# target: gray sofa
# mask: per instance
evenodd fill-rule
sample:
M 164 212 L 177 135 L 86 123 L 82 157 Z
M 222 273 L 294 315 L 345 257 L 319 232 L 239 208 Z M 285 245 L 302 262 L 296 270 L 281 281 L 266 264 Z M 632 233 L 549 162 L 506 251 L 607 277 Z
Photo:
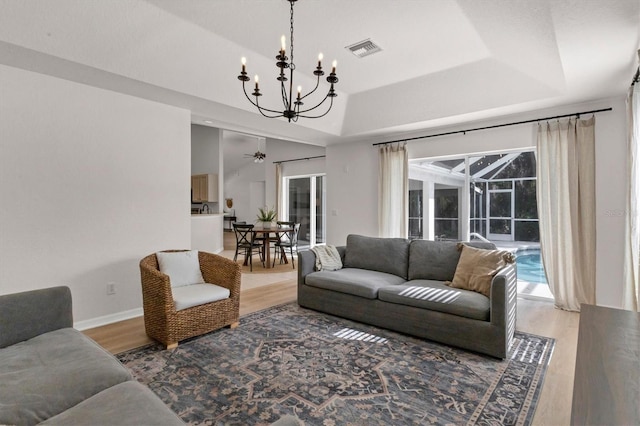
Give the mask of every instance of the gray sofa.
M 342 259 L 343 268 L 336 271 L 315 271 L 315 254 L 311 251 L 301 251 L 298 256 L 298 302 L 300 306 L 392 330 L 505 359 L 515 330 L 517 285 L 515 264 L 508 265 L 500 270 L 492 280 L 490 297 L 471 291 L 449 287 L 443 282 L 452 280 L 460 257 L 456 242 L 446 241 L 411 240 L 396 238 L 375 238 L 349 234 L 346 246 L 337 247 Z M 492 243 L 472 242 L 468 244 L 478 248 L 495 249 Z
M 68 287 L 55 287 L 45 289 L 0 296 L 0 425 L 31 425 L 36 424 L 59 425 L 181 425 L 185 424 L 150 389 L 133 380 L 131 374 L 118 360 L 92 340 L 73 328 L 71 292 Z

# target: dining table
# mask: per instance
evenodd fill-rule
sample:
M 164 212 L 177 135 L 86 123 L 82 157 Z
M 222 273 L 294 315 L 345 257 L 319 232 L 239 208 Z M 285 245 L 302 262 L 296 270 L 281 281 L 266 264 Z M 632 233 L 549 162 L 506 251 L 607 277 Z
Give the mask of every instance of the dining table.
M 272 268 L 270 249 L 271 239 L 272 233 L 277 238 L 282 235 L 293 232 L 294 228 L 290 226 L 276 226 L 278 225 L 265 226 L 262 224 L 256 224 L 251 231 L 254 235 L 254 240 L 261 236 L 263 243 L 263 251 L 265 259 L 265 268 Z M 281 250 L 281 255 L 284 263 L 288 264 L 288 260 L 285 250 Z M 247 266 L 247 257 L 243 265 Z

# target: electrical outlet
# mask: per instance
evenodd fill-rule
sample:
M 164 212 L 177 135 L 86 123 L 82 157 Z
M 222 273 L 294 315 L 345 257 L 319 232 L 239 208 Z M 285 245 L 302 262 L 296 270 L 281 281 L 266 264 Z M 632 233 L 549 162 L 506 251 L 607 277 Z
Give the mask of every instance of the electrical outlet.
M 116 293 L 116 284 L 113 282 L 109 282 L 107 285 L 106 290 L 106 294 L 109 295 L 115 295 Z

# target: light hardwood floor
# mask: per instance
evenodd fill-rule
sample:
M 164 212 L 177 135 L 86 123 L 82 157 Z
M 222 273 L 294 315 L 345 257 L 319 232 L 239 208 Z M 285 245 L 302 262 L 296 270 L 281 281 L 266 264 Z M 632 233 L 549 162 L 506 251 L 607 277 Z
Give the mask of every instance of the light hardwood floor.
M 549 366 L 533 422 L 534 425 L 568 425 L 570 421 L 571 408 L 579 318 L 579 314 L 555 309 L 552 303 L 536 300 L 518 299 L 517 330 L 534 334 L 555 338 L 556 344 Z M 240 313 L 241 317 L 253 312 L 284 303 L 295 301 L 297 296 L 296 283 L 296 271 L 292 271 L 284 275 L 286 279 L 274 283 L 267 273 L 248 275 L 243 274 L 243 284 L 246 278 L 252 282 L 251 288 L 241 290 Z M 146 345 L 152 341 L 145 335 L 143 319 L 141 317 L 85 331 L 85 334 L 92 338 L 112 353 L 116 353 Z M 234 250 L 224 250 L 223 255 L 233 257 Z M 226 234 L 225 247 L 229 238 Z M 260 286 L 260 280 L 266 283 Z

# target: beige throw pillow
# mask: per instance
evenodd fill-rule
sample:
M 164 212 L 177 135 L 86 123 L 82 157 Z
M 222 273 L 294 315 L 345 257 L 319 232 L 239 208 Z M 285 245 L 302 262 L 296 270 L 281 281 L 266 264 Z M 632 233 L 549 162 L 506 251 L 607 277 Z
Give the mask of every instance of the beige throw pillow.
M 446 282 L 449 286 L 478 292 L 490 298 L 491 283 L 493 278 L 498 271 L 508 263 L 514 263 L 514 258 L 513 254 L 507 251 L 497 250 L 488 250 L 471 247 L 464 244 L 459 244 L 458 248 L 462 250 L 455 274 L 452 282 Z

